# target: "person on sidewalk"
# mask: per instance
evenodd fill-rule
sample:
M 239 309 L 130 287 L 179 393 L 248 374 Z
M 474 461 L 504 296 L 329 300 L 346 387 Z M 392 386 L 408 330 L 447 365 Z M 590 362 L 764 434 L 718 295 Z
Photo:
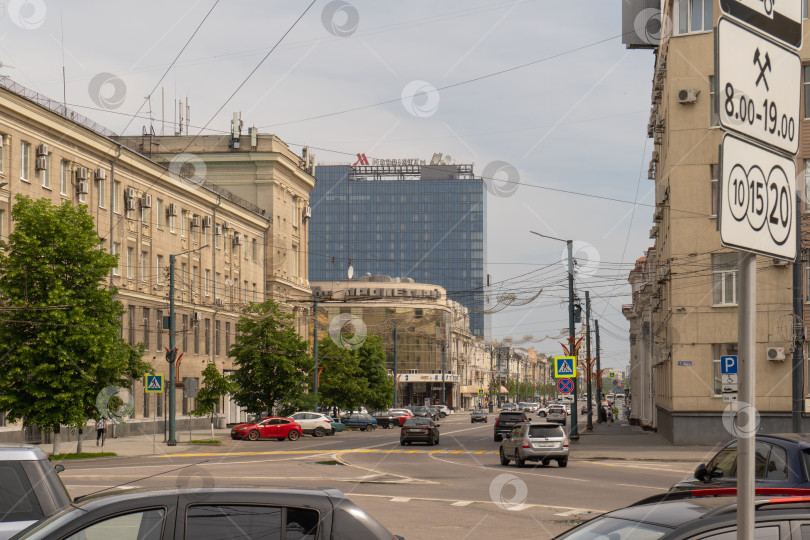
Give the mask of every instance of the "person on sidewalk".
M 608 409 L 607 414 L 607 422 L 609 426 L 612 425 L 614 418 L 613 410 L 612 409 Z
M 104 437 L 107 427 L 107 423 L 105 418 L 101 417 L 100 419 L 96 421 L 96 425 L 97 439 L 96 444 L 98 447 L 101 441 L 102 445 L 104 441 Z

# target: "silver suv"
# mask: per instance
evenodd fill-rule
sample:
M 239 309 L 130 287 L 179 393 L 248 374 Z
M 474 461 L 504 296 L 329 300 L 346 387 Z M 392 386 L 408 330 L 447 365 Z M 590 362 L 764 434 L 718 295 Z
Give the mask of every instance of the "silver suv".
M 559 467 L 567 467 L 569 452 L 569 442 L 561 427 L 557 424 L 547 423 L 517 423 L 501 443 L 499 452 L 501 465 L 507 466 L 513 459 L 518 467 L 523 467 L 526 461 L 531 460 L 541 462 L 545 466 L 549 464 L 551 460 L 556 460 Z
M 0 540 L 6 540 L 36 521 L 56 513 L 70 504 L 70 498 L 63 484 L 55 472 L 65 469 L 59 464 L 56 471 L 45 453 L 35 445 L 0 445 Z
M 547 410 L 546 417 L 546 421 L 551 422 L 558 422 L 564 426 L 567 422 L 567 414 L 566 410 L 563 405 L 550 405 Z

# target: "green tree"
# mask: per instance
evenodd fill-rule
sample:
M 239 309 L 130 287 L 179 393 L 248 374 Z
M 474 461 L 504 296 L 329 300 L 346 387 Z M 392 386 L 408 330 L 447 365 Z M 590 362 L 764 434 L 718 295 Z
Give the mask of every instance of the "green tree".
M 382 338 L 375 335 L 368 335 L 360 348 L 355 351 L 362 372 L 367 384 L 364 400 L 365 405 L 371 410 L 377 410 L 388 409 L 393 403 L 394 384 L 393 378 L 388 375 L 386 364 L 386 358 Z
M 357 409 L 363 404 L 368 385 L 361 368 L 359 359 L 354 351 L 340 347 L 330 339 L 319 340 L 318 350 L 319 354 L 319 366 L 322 370 L 319 379 L 319 403 L 325 406 L 351 411 Z
M 100 389 L 110 385 L 130 386 L 126 371 L 133 351 L 119 336 L 123 307 L 114 298 L 117 290 L 107 284 L 106 278 L 117 263 L 117 257 L 106 253 L 96 232 L 93 219 L 85 206 L 74 207 L 68 202 L 54 207 L 48 199 L 34 200 L 18 195 L 11 214 L 16 226 L 6 241 L 0 242 L 0 292 L 5 313 L 0 319 L 0 343 L 6 345 L 0 355 L 0 410 L 6 410 L 10 421 L 22 420 L 25 426 L 33 424 L 56 432 L 54 452 L 58 452 L 60 425 L 83 426 L 94 407 Z
M 193 416 L 201 416 L 210 415 L 211 425 L 211 438 L 214 439 L 214 416 L 217 404 L 219 403 L 220 399 L 230 393 L 235 392 L 238 387 L 231 379 L 221 374 L 214 363 L 209 363 L 202 372 L 203 378 L 202 388 L 199 389 L 196 399 L 196 408 L 190 412 Z
M 293 329 L 294 316 L 283 312 L 275 302 L 268 300 L 263 303 L 250 305 L 246 309 L 246 313 L 237 324 L 237 337 L 230 351 L 237 369 L 233 377 L 238 386 L 233 396 L 235 402 L 254 414 L 278 408 L 283 413 L 292 409 L 305 408 L 312 403 L 312 397 L 308 392 L 311 387 L 314 361 L 308 352 L 308 344 Z

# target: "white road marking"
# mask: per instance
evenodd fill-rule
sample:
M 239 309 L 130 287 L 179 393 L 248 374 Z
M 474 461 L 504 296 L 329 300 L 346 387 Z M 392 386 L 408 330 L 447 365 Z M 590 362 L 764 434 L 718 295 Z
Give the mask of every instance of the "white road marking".
M 394 497 L 389 500 L 392 502 L 410 502 L 411 500 L 411 498 L 407 497 Z
M 582 509 L 573 509 L 568 511 L 554 514 L 557 516 L 566 517 L 567 517 L 583 513 L 587 513 L 589 511 Z
M 616 485 L 637 488 L 652 489 L 658 491 L 663 491 L 663 489 L 659 487 L 650 486 L 646 486 L 621 483 Z
M 467 506 L 473 503 L 473 501 L 457 501 L 453 503 L 451 503 L 452 506 L 456 506 L 463 507 Z
M 356 492 L 352 492 L 350 497 L 364 497 L 383 498 L 391 500 L 397 499 L 406 499 L 409 501 L 432 502 L 441 502 L 448 503 L 457 502 L 457 499 L 451 499 L 424 497 L 412 497 L 404 498 L 396 497 L 392 499 L 390 495 L 360 493 Z M 610 511 L 606 509 L 587 509 L 570 507 L 559 505 L 552 505 L 532 503 L 522 503 L 520 506 L 521 509 L 532 508 L 541 508 L 550 509 L 558 511 L 572 510 L 581 513 L 604 513 Z M 502 503 L 497 503 L 491 500 L 472 500 L 471 503 L 494 505 L 504 504 Z

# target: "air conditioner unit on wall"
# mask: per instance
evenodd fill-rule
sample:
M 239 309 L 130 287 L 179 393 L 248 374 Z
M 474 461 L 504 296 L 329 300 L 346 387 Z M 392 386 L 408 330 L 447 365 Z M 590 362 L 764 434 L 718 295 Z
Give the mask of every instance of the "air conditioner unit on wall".
M 140 199 L 140 206 L 143 208 L 151 208 L 152 206 L 152 195 L 150 194 L 144 194 Z
M 683 104 L 690 104 L 696 102 L 700 93 L 700 91 L 694 88 L 686 88 L 678 91 L 677 97 L 678 103 Z
M 39 144 L 36 149 L 36 155 L 39 156 L 47 156 L 49 152 L 49 150 L 48 145 L 43 143 L 44 144 Z
M 224 303 L 223 299 L 219 298 L 218 297 L 215 301 L 215 304 L 220 307 L 224 305 Z
M 171 203 L 167 205 L 167 215 L 170 216 L 177 216 L 178 214 L 178 205 L 173 203 Z
M 191 227 L 198 227 L 198 228 L 202 226 L 202 217 L 200 216 L 194 216 L 191 220 Z
M 193 315 L 193 321 L 194 321 L 198 322 L 202 320 L 202 316 L 201 312 L 194 312 Z
M 85 167 L 78 167 L 75 172 L 76 180 L 79 181 L 84 181 L 87 179 L 88 173 L 88 169 Z
M 101 168 L 97 168 L 95 171 L 95 180 L 98 181 L 102 181 L 106 180 L 107 177 L 106 170 Z
M 126 197 L 130 199 L 135 199 L 137 195 L 136 189 L 133 187 L 127 187 L 125 191 L 125 197 Z
M 231 223 L 228 221 L 226 221 L 222 223 L 222 229 L 226 231 L 231 229 L 232 227 Z
M 202 219 L 202 226 L 206 228 L 209 228 L 213 226 L 213 218 L 210 216 L 204 216 Z
M 233 238 L 233 245 L 237 246 L 242 245 L 242 235 L 237 233 L 236 233 Z
M 136 209 L 137 205 L 137 200 L 133 198 L 126 198 L 124 202 L 125 204 L 125 210 L 129 211 L 134 210 Z
M 47 158 L 45 157 L 37 157 L 35 161 L 35 169 L 38 171 L 47 169 Z
M 89 187 L 87 182 L 85 181 L 79 181 L 76 186 L 77 193 L 80 194 L 85 194 L 89 193 Z
M 303 216 L 304 220 L 310 219 L 312 216 L 312 208 L 308 205 L 304 207 Z
M 785 356 L 784 347 L 767 347 L 767 359 L 773 361 L 785 361 Z

